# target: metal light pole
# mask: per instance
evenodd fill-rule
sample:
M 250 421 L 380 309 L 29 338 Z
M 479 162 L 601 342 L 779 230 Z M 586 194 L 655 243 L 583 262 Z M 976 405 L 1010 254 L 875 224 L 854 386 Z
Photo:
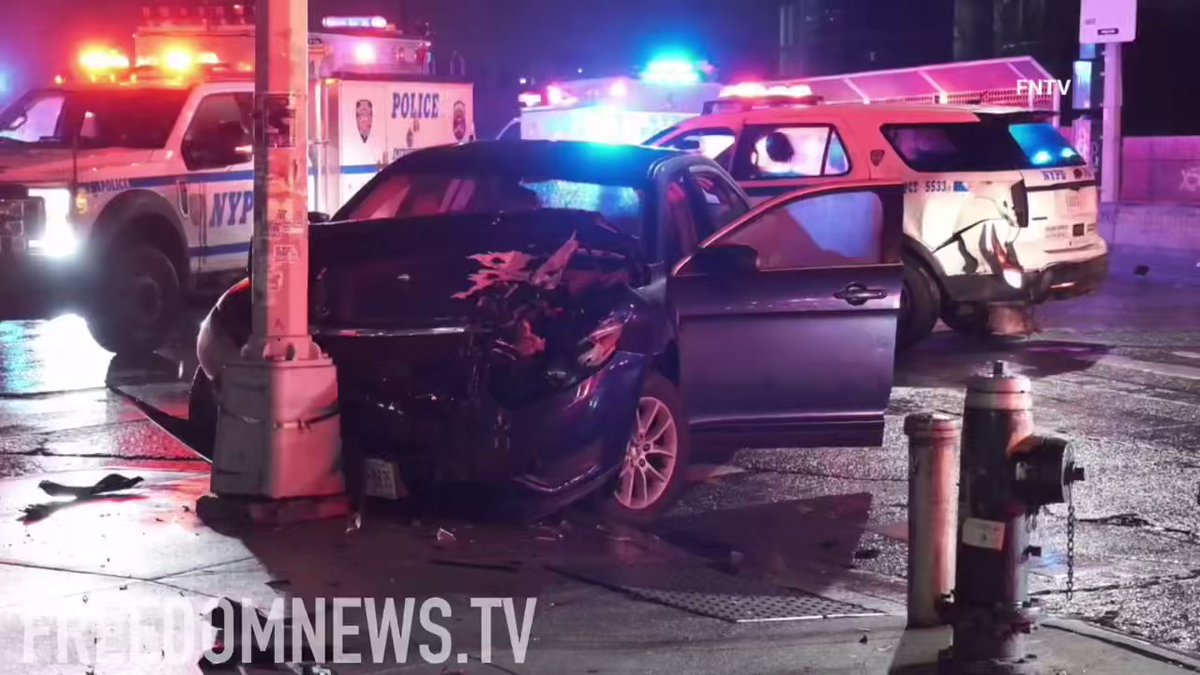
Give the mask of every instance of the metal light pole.
M 1120 196 L 1122 149 L 1121 117 L 1122 99 L 1122 45 L 1136 40 L 1137 14 L 1137 0 L 1081 0 L 1080 43 L 1087 53 L 1086 45 L 1103 45 L 1103 86 L 1102 145 L 1100 163 L 1101 201 L 1108 203 L 1119 202 Z
M 1104 71 L 1103 80 L 1103 95 L 1102 132 L 1104 141 L 1102 147 L 1101 198 L 1103 202 L 1112 203 L 1121 201 L 1119 193 L 1121 182 L 1122 143 L 1123 139 L 1121 121 L 1123 98 L 1122 55 L 1123 47 L 1122 43 L 1114 42 L 1104 45 L 1103 54 Z
M 332 361 L 315 345 L 308 332 L 307 301 L 308 247 L 307 192 L 308 0 L 258 0 L 256 7 L 256 61 L 254 226 L 252 256 L 252 335 L 239 360 L 227 365 L 222 375 L 221 399 L 212 477 L 212 490 L 226 502 L 312 497 L 343 495 L 336 375 Z

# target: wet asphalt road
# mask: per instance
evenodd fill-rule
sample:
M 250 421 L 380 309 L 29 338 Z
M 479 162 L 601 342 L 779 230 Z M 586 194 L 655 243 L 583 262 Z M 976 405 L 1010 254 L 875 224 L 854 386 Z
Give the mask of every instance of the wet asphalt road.
M 893 599 L 904 590 L 907 456 L 901 427 L 904 414 L 926 410 L 961 411 L 963 379 L 996 358 L 1033 378 L 1038 428 L 1070 438 L 1089 479 L 1076 493 L 1075 596 L 1066 599 L 1066 506 L 1052 506 L 1038 520 L 1037 535 L 1045 553 L 1032 582 L 1035 593 L 1055 612 L 1076 615 L 1182 649 L 1200 651 L 1200 563 L 1200 324 L 1196 289 L 1130 277 L 1114 279 L 1100 296 L 1048 306 L 1039 315 L 1045 332 L 1030 340 L 982 344 L 943 331 L 899 361 L 884 449 L 773 450 L 745 451 L 714 459 L 694 472 L 696 483 L 656 531 L 666 539 L 700 554 L 765 571 L 782 580 L 803 576 L 812 591 L 813 570 L 823 570 L 830 586 L 849 575 Z M 0 322 L 0 477 L 118 464 L 151 468 L 204 467 L 188 449 L 142 415 L 126 398 L 132 395 L 178 417 L 186 415 L 186 385 L 195 366 L 188 333 L 199 323 L 198 310 L 183 323 L 177 343 L 154 357 L 119 361 L 93 343 L 79 317 L 66 313 L 51 319 Z

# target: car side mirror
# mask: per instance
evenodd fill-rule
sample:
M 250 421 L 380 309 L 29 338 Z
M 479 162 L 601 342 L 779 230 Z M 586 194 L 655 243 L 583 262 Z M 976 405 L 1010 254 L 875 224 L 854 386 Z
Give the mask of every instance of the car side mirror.
M 672 144 L 673 148 L 687 152 L 697 152 L 701 150 L 701 144 L 699 140 L 694 138 L 684 138 Z
M 329 222 L 332 219 L 329 213 L 311 211 L 313 212 L 308 212 L 308 222 L 311 224 L 316 224 Z
M 704 274 L 741 274 L 754 273 L 758 271 L 758 252 L 753 248 L 742 245 L 722 245 L 699 249 L 692 258 L 689 266 Z

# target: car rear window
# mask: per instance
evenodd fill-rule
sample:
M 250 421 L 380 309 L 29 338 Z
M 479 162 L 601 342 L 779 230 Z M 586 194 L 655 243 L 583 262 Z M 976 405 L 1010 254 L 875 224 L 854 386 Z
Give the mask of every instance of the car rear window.
M 1085 165 L 1084 161 L 1052 125 L 1044 123 L 1010 123 L 999 121 L 902 125 L 885 125 L 882 130 L 885 137 L 908 166 L 916 171 L 933 173 L 1023 170 Z

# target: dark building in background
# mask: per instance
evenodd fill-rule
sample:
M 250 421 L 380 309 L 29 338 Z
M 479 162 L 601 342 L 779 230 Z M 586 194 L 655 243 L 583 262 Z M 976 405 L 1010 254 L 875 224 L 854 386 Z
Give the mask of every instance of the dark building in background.
M 802 77 L 913 66 L 949 61 L 953 56 L 954 0 L 780 0 L 779 5 L 779 74 L 783 77 Z
M 1033 56 L 1057 78 L 1066 79 L 1071 77 L 1071 64 L 1078 54 L 1078 41 L 1080 0 L 954 0 L 953 58 L 957 60 L 973 60 L 1013 56 Z
M 799 77 L 904 67 L 950 61 L 986 59 L 1013 56 L 1033 56 L 1058 79 L 1072 79 L 1074 62 L 1078 57 L 1080 0 L 778 0 L 778 76 Z M 1200 77 L 1195 74 L 1192 43 L 1200 32 L 1200 0 L 1139 0 L 1138 39 L 1124 48 L 1124 131 L 1129 136 L 1174 135 L 1200 135 Z
M 779 5 L 779 69 L 781 77 L 799 77 L 933 64 L 951 60 L 960 61 L 1031 55 L 1060 77 L 1069 78 L 1070 64 L 1078 52 L 1079 0 L 780 0 Z
M 1080 0 L 780 0 L 779 5 L 779 72 L 784 77 L 810 76 L 923 65 L 956 60 L 974 60 L 1023 55 L 1033 56 L 1060 78 L 1069 78 L 1076 53 Z

